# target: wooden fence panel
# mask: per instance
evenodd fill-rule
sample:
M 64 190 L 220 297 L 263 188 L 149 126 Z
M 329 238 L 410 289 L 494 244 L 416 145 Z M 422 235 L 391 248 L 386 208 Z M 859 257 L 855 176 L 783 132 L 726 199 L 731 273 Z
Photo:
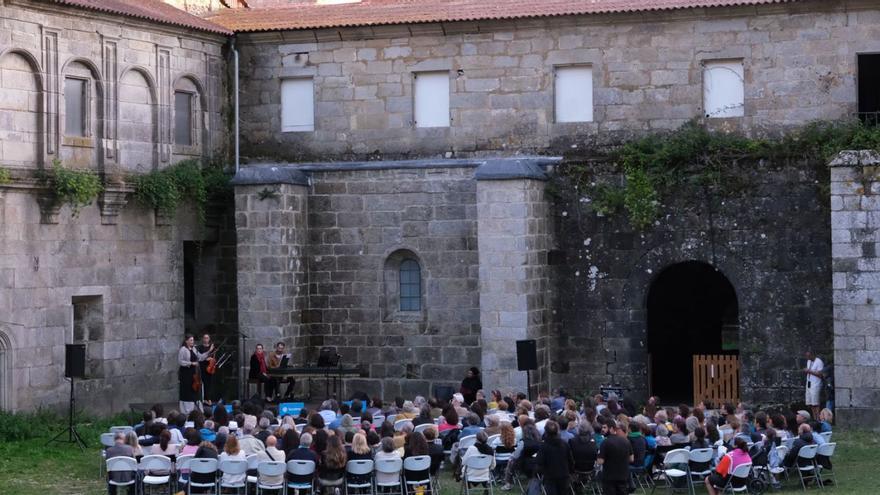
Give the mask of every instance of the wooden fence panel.
M 694 394 L 694 406 L 701 401 L 710 400 L 718 407 L 726 401 L 735 404 L 740 401 L 739 382 L 739 363 L 738 356 L 732 355 L 693 355 Z

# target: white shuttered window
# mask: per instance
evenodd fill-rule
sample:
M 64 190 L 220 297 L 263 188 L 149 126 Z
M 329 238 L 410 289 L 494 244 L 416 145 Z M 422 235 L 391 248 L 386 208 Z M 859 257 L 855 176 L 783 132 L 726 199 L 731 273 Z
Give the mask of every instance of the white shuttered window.
M 314 131 L 314 81 L 310 78 L 282 79 L 281 90 L 281 116 L 282 132 L 303 132 Z
M 448 72 L 420 72 L 414 74 L 414 119 L 416 127 L 450 127 L 450 80 Z
M 593 122 L 593 81 L 592 66 L 567 66 L 565 67 L 557 67 L 555 72 L 555 112 L 556 122 L 562 123 L 571 122 Z
M 703 78 L 704 94 L 704 106 L 705 116 L 709 118 L 719 118 L 740 117 L 744 116 L 744 73 L 742 60 L 717 60 L 704 62 Z

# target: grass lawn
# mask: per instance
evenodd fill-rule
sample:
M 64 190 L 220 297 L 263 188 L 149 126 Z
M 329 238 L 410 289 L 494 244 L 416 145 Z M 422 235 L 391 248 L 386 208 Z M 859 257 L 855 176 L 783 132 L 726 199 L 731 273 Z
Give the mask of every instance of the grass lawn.
M 78 429 L 90 447 L 83 452 L 73 444 L 52 444 L 47 447 L 46 443 L 62 426 L 37 432 L 37 437 L 20 441 L 0 441 L 0 495 L 41 495 L 56 494 L 89 495 L 106 493 L 105 484 L 98 476 L 99 462 L 99 435 L 114 423 L 110 420 L 102 420 L 78 425 Z M 873 495 L 880 493 L 873 475 L 876 468 L 873 461 L 880 442 L 875 434 L 863 432 L 841 432 L 835 432 L 834 439 L 838 444 L 838 450 L 834 460 L 838 486 L 826 488 L 823 493 L 857 495 Z M 458 488 L 447 471 L 443 476 L 443 495 L 457 495 Z M 796 493 L 802 490 L 791 481 L 782 492 Z M 125 424 L 118 421 L 114 424 Z

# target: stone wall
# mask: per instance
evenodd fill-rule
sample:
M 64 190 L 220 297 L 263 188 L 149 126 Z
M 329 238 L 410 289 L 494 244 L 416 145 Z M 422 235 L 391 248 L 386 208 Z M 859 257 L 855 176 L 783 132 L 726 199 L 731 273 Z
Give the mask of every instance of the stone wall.
M 827 171 L 821 162 L 785 161 L 734 162 L 726 164 L 716 186 L 687 181 L 662 196 L 662 214 L 657 223 L 640 232 L 631 226 L 624 212 L 600 217 L 593 206 L 593 183 L 616 183 L 620 178 L 611 166 L 603 161 L 574 161 L 586 165 L 587 176 L 577 189 L 566 174 L 556 175 L 548 188 L 553 190 L 552 214 L 556 247 L 551 253 L 551 287 L 555 288 L 554 319 L 549 333 L 551 360 L 550 384 L 593 393 L 603 384 L 621 384 L 637 399 L 646 397 L 648 385 L 647 299 L 651 285 L 665 269 L 679 262 L 702 261 L 714 267 L 727 278 L 735 290 L 739 308 L 738 315 L 742 398 L 751 403 L 790 403 L 803 401 L 803 354 L 809 348 L 827 360 L 832 350 L 831 234 L 828 225 Z
M 856 428 L 876 428 L 880 421 L 880 376 L 877 372 L 880 361 L 880 327 L 878 323 L 877 301 L 880 296 L 880 270 L 877 257 L 878 229 L 880 225 L 880 206 L 877 195 L 880 191 L 879 158 L 875 152 L 842 152 L 831 164 L 831 212 L 834 306 L 834 366 L 836 419 L 842 424 Z
M 865 2 L 834 0 L 765 6 L 625 15 L 607 15 L 328 30 L 240 34 L 242 90 L 241 109 L 244 155 L 293 160 L 326 160 L 350 157 L 382 156 L 386 158 L 524 152 L 568 151 L 570 147 L 613 140 L 624 135 L 674 128 L 691 119 L 703 116 L 703 61 L 719 59 L 743 59 L 745 71 L 745 117 L 710 120 L 713 125 L 755 133 L 803 124 L 812 119 L 835 119 L 856 112 L 856 53 L 880 51 L 880 41 L 871 36 L 880 12 Z M 554 122 L 554 67 L 588 63 L 593 69 L 594 123 L 562 124 Z M 449 71 L 451 128 L 414 128 L 413 123 L 413 72 Z M 315 132 L 280 132 L 280 79 L 291 77 L 315 78 Z
M 222 49 L 225 38 L 41 2 L 19 0 L 0 3 L 0 165 L 12 173 L 13 182 L 0 188 L 0 313 L 1 376 L 0 407 L 17 410 L 67 406 L 68 386 L 63 377 L 64 344 L 84 340 L 88 345 L 89 377 L 78 382 L 78 406 L 101 412 L 128 410 L 128 403 L 177 400 L 176 352 L 184 332 L 183 283 L 184 241 L 206 240 L 197 263 L 200 268 L 196 317 L 189 322 L 195 328 L 212 322 L 228 333 L 237 323 L 235 296 L 227 294 L 236 277 L 229 260 L 234 257 L 234 232 L 229 221 L 228 205 L 213 205 L 208 228 L 196 227 L 191 210 L 184 208 L 176 218 L 160 218 L 131 201 L 132 186 L 116 180 L 107 183 L 106 192 L 77 216 L 52 200 L 51 192 L 34 179 L 34 172 L 59 159 L 67 167 L 90 169 L 108 178 L 163 168 L 184 158 L 223 157 L 226 151 L 222 118 L 225 97 Z M 201 110 L 194 116 L 202 130 L 197 146 L 184 149 L 172 145 L 173 89 L 195 87 Z M 87 137 L 65 136 L 64 78 L 69 75 L 85 79 L 89 94 Z

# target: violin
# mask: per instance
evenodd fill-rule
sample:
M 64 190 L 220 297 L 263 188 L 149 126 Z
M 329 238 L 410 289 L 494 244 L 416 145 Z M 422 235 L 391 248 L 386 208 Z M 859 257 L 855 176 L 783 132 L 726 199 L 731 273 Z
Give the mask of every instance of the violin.
M 206 372 L 212 375 L 216 373 L 217 367 L 217 359 L 212 355 L 206 360 L 207 362 Z
M 200 373 L 200 366 L 196 365 L 195 367 L 195 372 L 193 376 L 192 385 L 192 389 L 197 392 L 201 390 L 202 386 L 201 378 Z

